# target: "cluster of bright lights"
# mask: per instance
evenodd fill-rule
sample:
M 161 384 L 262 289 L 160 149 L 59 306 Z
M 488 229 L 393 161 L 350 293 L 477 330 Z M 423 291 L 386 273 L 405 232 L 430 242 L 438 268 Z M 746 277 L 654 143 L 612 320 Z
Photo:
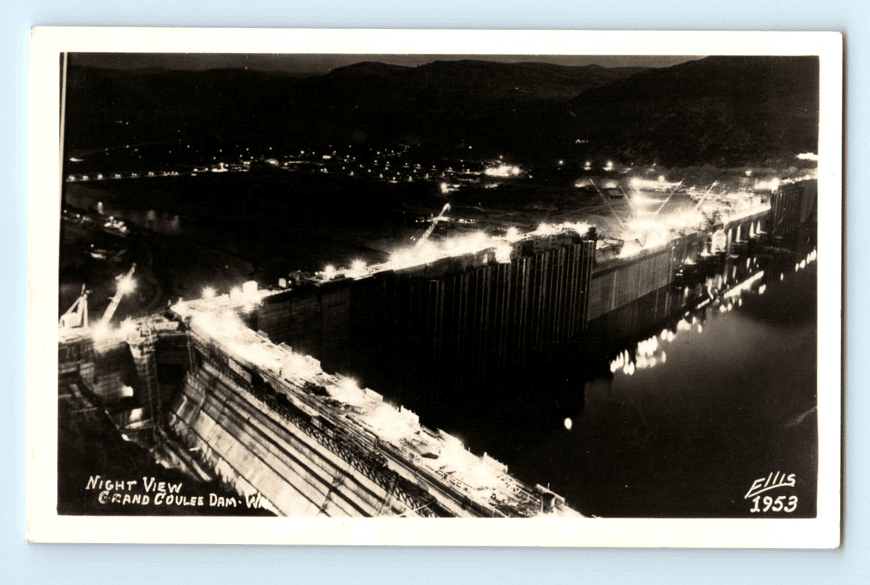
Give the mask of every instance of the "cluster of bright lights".
M 135 290 L 135 281 L 130 277 L 124 277 L 118 281 L 117 292 L 121 294 L 127 294 Z
M 355 406 L 361 406 L 365 403 L 366 394 L 364 390 L 360 388 L 355 380 L 349 377 L 337 376 L 338 384 L 329 386 L 328 390 L 330 395 L 335 399 L 343 403 Z
M 817 250 L 814 249 L 813 251 L 809 253 L 806 257 L 799 262 L 795 264 L 795 268 L 794 271 L 797 272 L 805 268 L 810 264 L 817 259 Z
M 668 329 L 664 329 L 659 336 L 653 336 L 638 343 L 633 360 L 627 349 L 611 361 L 610 368 L 611 372 L 615 372 L 621 369 L 624 374 L 631 376 L 638 370 L 652 368 L 667 361 L 667 355 L 664 349 L 664 343 L 669 343 L 674 341 L 676 334 Z M 701 333 L 701 326 L 694 317 L 691 324 L 685 319 L 678 322 L 676 327 L 677 331 L 690 331 L 693 324 L 698 323 L 698 329 Z
M 699 229 L 702 225 L 704 221 L 704 217 L 702 213 L 698 211 L 688 211 L 684 210 L 677 213 L 670 214 L 664 217 L 664 223 L 670 228 L 680 231 L 684 231 L 690 229 Z
M 121 323 L 119 327 L 113 327 L 109 324 L 99 323 L 90 329 L 91 337 L 95 343 L 100 344 L 126 340 L 130 334 L 135 333 L 138 329 L 137 323 L 128 318 Z
M 704 214 L 696 208 L 690 211 L 684 210 L 677 213 L 665 215 L 656 215 L 651 213 L 648 207 L 627 221 L 621 237 L 626 242 L 620 253 L 620 257 L 627 257 L 635 254 L 644 249 L 662 245 L 686 231 L 701 229 L 706 220 Z M 720 210 L 724 221 L 733 223 L 770 208 L 769 206 L 747 198 L 739 194 L 730 194 L 741 204 L 730 213 L 724 209 Z M 632 197 L 632 202 L 638 207 L 659 201 L 635 193 Z M 724 231 L 717 236 L 721 240 L 720 247 L 724 245 Z M 717 205 L 711 201 L 708 207 Z M 749 234 L 754 234 L 754 225 Z
M 180 298 L 179 301 L 175 304 L 170 307 L 170 310 L 175 313 L 184 318 L 191 314 L 189 305 Z
M 779 178 L 772 178 L 774 179 L 757 181 L 755 183 L 755 190 L 760 191 L 768 191 L 775 192 L 779 190 L 781 182 Z
M 484 175 L 495 177 L 506 177 L 517 176 L 521 173 L 521 169 L 517 166 L 516 166 L 502 164 L 496 167 L 488 168 L 484 171 Z
M 536 230 L 531 234 L 537 236 L 544 236 L 553 235 L 567 231 L 573 231 L 584 236 L 592 226 L 589 224 L 581 222 L 564 222 L 559 224 L 540 224 Z M 515 239 L 520 239 L 521 237 L 515 233 Z M 510 237 L 510 229 L 508 232 L 508 237 Z
M 495 258 L 497 263 L 504 264 L 509 264 L 511 260 L 512 251 L 513 249 L 511 245 L 507 243 L 503 243 L 495 246 Z
M 814 153 L 810 153 L 808 152 L 806 153 L 801 153 L 796 155 L 798 159 L 807 160 L 812 160 L 817 162 L 819 159 L 819 155 Z
M 490 249 L 495 250 L 495 260 L 501 263 L 509 262 L 513 243 L 531 236 L 548 236 L 570 231 L 585 235 L 591 226 L 585 223 L 564 222 L 559 224 L 541 224 L 534 232 L 522 234 L 514 227 L 509 228 L 504 236 L 489 236 L 482 232 L 452 238 L 439 242 L 426 241 L 421 245 L 394 252 L 387 263 L 374 267 L 373 270 L 386 270 L 408 268 L 433 262 L 448 257 L 471 253 L 475 253 Z
M 124 339 L 128 338 L 132 334 L 136 332 L 138 328 L 136 323 L 134 322 L 129 317 L 121 323 L 119 328 L 119 332 Z
M 664 175 L 658 177 L 658 181 L 645 179 L 638 177 L 631 178 L 629 182 L 632 189 L 637 190 L 645 189 L 652 190 L 665 190 L 675 188 L 679 186 L 681 182 L 666 182 Z
M 642 369 L 652 368 L 660 363 L 662 364 L 666 363 L 667 357 L 666 352 L 662 351 L 660 357 L 653 356 L 649 357 L 645 356 L 638 356 L 636 363 L 636 369 Z
M 800 182 L 805 181 L 818 179 L 818 169 L 815 168 L 810 170 L 805 174 L 800 176 L 782 180 L 781 182 L 784 184 L 788 184 Z
M 393 253 L 387 263 L 381 266 L 386 269 L 400 269 L 429 263 L 447 257 L 477 252 L 496 246 L 501 243 L 503 239 L 488 236 L 481 231 L 476 233 L 460 237 L 456 237 L 440 242 L 427 241 L 420 245 Z
M 99 323 L 91 329 L 91 336 L 96 343 L 101 343 L 116 339 L 118 336 L 118 330 L 111 328 L 103 323 Z
M 324 269 L 320 274 L 323 279 L 328 281 L 333 279 L 337 276 L 338 272 L 333 265 L 327 265 Z
M 346 268 L 337 268 L 333 265 L 327 265 L 318 275 L 323 281 L 329 281 L 341 276 L 348 278 L 360 278 L 365 276 L 370 273 L 370 269 L 364 261 L 357 259 L 352 262 L 350 267 Z
M 365 275 L 367 272 L 367 266 L 365 262 L 361 260 L 354 260 L 351 265 L 350 269 L 345 272 L 346 276 L 352 278 L 358 278 Z
M 752 286 L 764 276 L 765 272 L 763 270 L 758 272 L 745 281 L 729 290 L 724 293 L 724 298 L 738 297 L 745 291 L 750 290 Z M 747 258 L 747 269 L 750 263 Z
M 611 372 L 615 372 L 621 368 L 626 375 L 633 375 L 636 367 L 627 350 L 625 350 L 617 356 L 617 358 L 612 361 L 610 367 Z
M 726 221 L 732 223 L 737 222 L 747 217 L 770 209 L 770 206 L 765 204 L 759 204 L 755 206 L 748 206 L 742 209 L 736 210 L 729 214 L 725 214 Z
M 205 287 L 202 292 L 201 301 L 209 301 L 208 305 L 212 307 L 219 307 L 242 306 L 245 312 L 250 312 L 261 300 L 261 294 L 258 290 L 256 282 L 250 281 L 245 283 L 242 287 L 235 287 L 230 290 L 229 295 L 216 296 L 215 290 L 211 287 Z M 191 303 L 183 301 L 180 297 L 178 302 L 171 306 L 171 310 L 182 317 L 189 317 L 192 313 Z M 200 301 L 191 301 L 195 304 L 200 304 Z

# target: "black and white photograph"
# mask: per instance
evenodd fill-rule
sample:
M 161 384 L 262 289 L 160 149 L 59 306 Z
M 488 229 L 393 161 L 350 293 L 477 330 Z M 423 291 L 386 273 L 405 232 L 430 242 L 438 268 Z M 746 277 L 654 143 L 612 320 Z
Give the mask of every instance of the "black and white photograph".
M 30 123 L 53 141 L 40 150 L 44 191 L 30 197 L 44 229 L 44 272 L 53 278 L 38 311 L 46 330 L 37 382 L 31 382 L 29 425 L 38 419 L 39 513 L 61 523 L 65 540 L 127 539 L 87 534 L 90 525 L 172 526 L 157 541 L 261 542 L 258 536 L 230 536 L 231 526 L 307 526 L 288 541 L 321 542 L 314 525 L 359 544 L 398 543 L 397 537 L 358 534 L 386 519 L 391 530 L 411 531 L 410 543 L 449 544 L 455 532 L 455 543 L 600 545 L 654 545 L 668 533 L 684 546 L 802 545 L 785 534 L 822 534 L 836 547 L 840 510 L 841 48 L 823 33 L 761 33 L 721 45 L 701 33 L 615 47 L 632 32 L 602 44 L 573 32 L 575 43 L 518 53 L 503 42 L 472 44 L 442 32 L 386 50 L 335 31 L 320 31 L 310 50 L 288 41 L 287 50 L 215 40 L 160 46 L 157 35 L 134 31 L 135 50 L 117 40 L 68 43 L 42 59 L 48 104 Z M 714 526 L 695 542 L 693 521 L 725 521 Z M 208 530 L 186 538 L 184 526 L 206 519 Z

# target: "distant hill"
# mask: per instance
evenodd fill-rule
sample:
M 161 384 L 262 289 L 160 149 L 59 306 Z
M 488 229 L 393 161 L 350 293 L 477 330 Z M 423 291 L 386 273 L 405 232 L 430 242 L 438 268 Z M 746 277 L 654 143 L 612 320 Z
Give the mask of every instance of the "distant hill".
M 71 67 L 69 74 L 68 121 L 68 146 L 71 150 L 92 148 L 126 142 L 151 142 L 177 138 L 248 139 L 302 138 L 312 140 L 392 141 L 406 139 L 449 147 L 470 138 L 465 127 L 488 117 L 493 124 L 523 103 L 570 99 L 584 91 L 644 70 L 640 68 L 567 67 L 541 63 L 506 64 L 480 61 L 435 62 L 415 68 L 366 62 L 336 69 L 325 75 L 302 77 L 284 73 L 234 69 L 187 72 L 153 69 L 133 71 L 108 70 L 85 67 Z
M 571 101 L 572 111 L 578 112 L 578 122 L 571 127 L 590 142 L 592 153 L 631 159 L 660 160 L 670 165 L 682 165 L 702 162 L 719 166 L 788 157 L 800 152 L 816 152 L 818 147 L 819 91 L 819 65 L 816 57 L 709 57 L 663 69 L 650 70 L 587 92 Z
M 539 123 L 539 112 L 548 117 L 550 109 L 565 109 L 561 104 L 589 90 L 640 72 L 643 68 L 605 68 L 597 66 L 570 67 L 539 63 L 511 64 L 466 60 L 462 61 L 438 61 L 418 67 L 401 67 L 372 63 L 361 63 L 338 69 L 320 78 L 307 80 L 299 97 L 298 106 L 310 114 L 305 131 L 313 135 L 324 134 L 337 141 L 346 136 L 360 141 L 421 143 L 446 150 L 475 146 L 480 150 L 494 150 L 526 157 L 539 155 L 539 148 L 526 137 Z
M 502 153 L 531 161 L 565 156 L 657 160 L 670 164 L 723 164 L 816 149 L 818 129 L 818 60 L 799 57 L 710 57 L 662 69 L 557 66 L 543 63 L 498 63 L 482 61 L 438 61 L 413 68 L 369 62 L 357 63 L 319 76 L 299 77 L 284 73 L 238 69 L 185 72 L 162 70 L 119 71 L 74 67 L 70 68 L 67 133 L 69 150 L 90 149 L 126 143 L 158 142 L 179 139 L 261 141 L 276 145 L 325 142 L 386 143 L 417 143 L 448 154 L 474 147 L 473 154 Z

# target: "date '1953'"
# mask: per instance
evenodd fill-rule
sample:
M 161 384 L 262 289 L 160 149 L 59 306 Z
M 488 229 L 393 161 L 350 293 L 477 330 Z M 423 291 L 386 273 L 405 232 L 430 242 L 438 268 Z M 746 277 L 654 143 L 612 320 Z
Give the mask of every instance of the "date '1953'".
M 751 499 L 752 504 L 751 513 L 758 513 L 777 512 L 792 513 L 798 508 L 798 497 L 794 495 L 765 496 L 759 495 L 765 492 L 782 488 L 794 487 L 796 483 L 795 474 L 786 475 L 779 472 L 771 473 L 766 477 L 756 479 L 743 499 Z

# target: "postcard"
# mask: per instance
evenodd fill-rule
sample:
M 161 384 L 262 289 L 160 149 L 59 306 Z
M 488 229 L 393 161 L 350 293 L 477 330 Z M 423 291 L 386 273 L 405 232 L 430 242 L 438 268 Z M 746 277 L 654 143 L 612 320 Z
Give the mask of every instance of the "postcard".
M 841 543 L 843 42 L 839 33 L 325 30 L 34 28 L 31 37 L 27 539 L 38 542 L 390 545 L 833 548 Z

